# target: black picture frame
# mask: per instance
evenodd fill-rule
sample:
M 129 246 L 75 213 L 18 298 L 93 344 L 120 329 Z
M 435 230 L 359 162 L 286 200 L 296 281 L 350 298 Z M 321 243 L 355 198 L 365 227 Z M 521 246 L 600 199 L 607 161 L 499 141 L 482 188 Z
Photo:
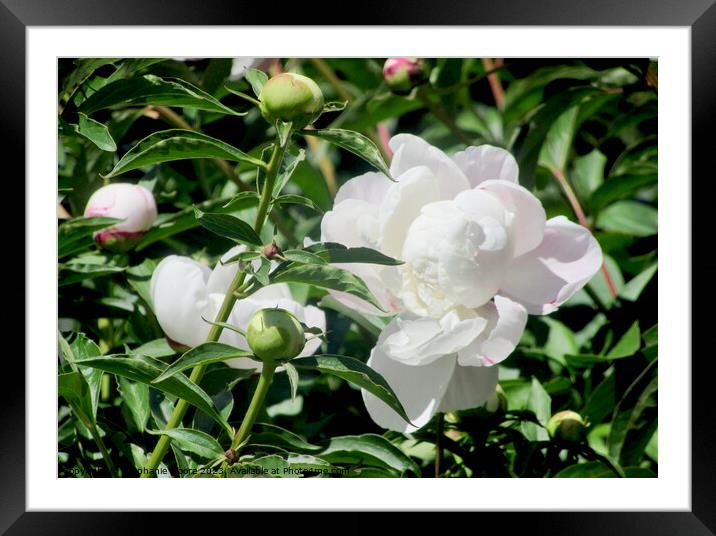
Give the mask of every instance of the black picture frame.
M 360 1 L 360 8 L 350 13 L 350 25 L 374 24 L 441 25 L 503 25 L 680 26 L 691 28 L 692 108 L 692 175 L 704 178 L 699 186 L 700 196 L 692 196 L 692 245 L 708 239 L 713 226 L 709 221 L 708 198 L 704 183 L 713 183 L 713 170 L 709 164 L 713 150 L 709 127 L 713 124 L 716 87 L 716 0 L 633 0 L 626 2 L 595 0 L 580 3 L 573 0 L 473 0 L 469 2 L 416 0 Z M 33 26 L 134 25 L 167 25 L 346 24 L 345 15 L 323 0 L 282 3 L 279 15 L 272 6 L 254 2 L 212 0 L 192 1 L 125 0 L 120 2 L 89 0 L 0 0 L 0 113 L 3 119 L 0 131 L 0 152 L 7 180 L 3 181 L 4 194 L 14 200 L 18 211 L 26 204 L 24 159 L 17 156 L 25 154 L 25 111 L 30 104 L 25 99 L 26 27 Z M 691 512 L 590 512 L 482 514 L 484 520 L 502 525 L 504 529 L 556 534 L 632 534 L 716 534 L 716 463 L 712 454 L 716 447 L 715 424 L 710 395 L 713 357 L 695 352 L 692 361 L 692 435 Z M 103 534 L 124 533 L 146 523 L 137 513 L 27 513 L 25 506 L 25 382 L 6 380 L 25 376 L 23 342 L 19 343 L 22 352 L 4 353 L 2 369 L 4 378 L 0 390 L 0 533 L 23 534 L 35 533 L 72 534 L 99 532 Z M 5 298 L 16 304 L 25 303 L 20 291 L 33 283 L 25 278 L 24 262 L 17 258 L 15 280 L 23 279 L 24 285 L 6 285 Z M 21 342 L 19 322 L 25 321 L 24 308 L 15 306 L 2 313 L 6 332 Z M 692 316 L 692 333 L 706 333 L 714 313 L 701 314 L 696 310 L 682 312 Z M 340 524 L 370 527 L 365 512 L 342 515 Z M 173 520 L 162 519 L 163 532 L 185 523 L 184 516 L 170 516 Z M 24 243 L 24 234 L 14 233 L 18 251 L 39 245 Z M 217 531 L 228 528 L 225 515 L 212 521 Z M 30 318 L 24 327 L 24 336 L 53 336 L 33 332 Z M 669 357 L 688 361 L 690 341 L 684 341 L 684 355 Z M 334 20 L 320 20 L 321 13 L 330 15 Z

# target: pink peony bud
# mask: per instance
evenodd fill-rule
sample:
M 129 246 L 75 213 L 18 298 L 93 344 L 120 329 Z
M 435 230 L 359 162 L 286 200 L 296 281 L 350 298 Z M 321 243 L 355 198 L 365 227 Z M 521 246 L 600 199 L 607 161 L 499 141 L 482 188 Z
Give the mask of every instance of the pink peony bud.
M 123 220 L 115 225 L 95 233 L 94 238 L 96 243 L 103 248 L 115 251 L 126 251 L 136 244 L 152 226 L 157 216 L 157 210 L 155 201 L 151 192 L 142 186 L 124 183 L 115 183 L 103 187 L 96 191 L 90 198 L 84 212 L 84 217 L 109 217 Z
M 392 91 L 397 94 L 408 94 L 415 87 L 421 84 L 427 80 L 427 72 L 425 64 L 421 59 L 412 57 L 403 57 L 401 58 L 389 58 L 385 63 L 383 69 L 384 79 Z

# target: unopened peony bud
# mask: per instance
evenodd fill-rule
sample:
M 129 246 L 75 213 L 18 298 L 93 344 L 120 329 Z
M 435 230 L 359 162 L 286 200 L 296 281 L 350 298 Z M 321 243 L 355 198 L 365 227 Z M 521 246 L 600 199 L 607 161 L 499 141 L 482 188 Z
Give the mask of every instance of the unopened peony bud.
M 399 58 L 389 58 L 385 63 L 383 69 L 384 79 L 392 91 L 397 94 L 406 94 L 410 93 L 412 89 L 426 81 L 428 73 L 425 64 L 421 59 L 412 57 L 401 57 Z
M 492 413 L 502 413 L 506 411 L 508 406 L 507 398 L 503 390 L 499 384 L 498 384 L 496 388 L 496 392 L 485 402 L 484 407 L 487 412 Z
M 124 183 L 115 183 L 103 187 L 96 191 L 90 198 L 84 212 L 84 217 L 109 217 L 123 220 L 115 225 L 95 233 L 94 238 L 97 244 L 104 248 L 115 251 L 126 251 L 136 244 L 152 226 L 157 216 L 157 207 L 152 193 L 142 186 Z
M 277 256 L 282 254 L 282 251 L 274 240 L 272 243 L 265 246 L 262 251 L 263 255 L 268 259 L 273 259 Z
M 282 73 L 271 78 L 264 85 L 259 95 L 260 109 L 265 119 L 273 124 L 278 120 L 286 122 L 292 122 L 295 129 L 299 129 L 314 122 L 321 114 L 324 104 L 324 97 L 318 85 L 311 79 L 305 76 L 293 73 Z
M 293 315 L 284 309 L 273 308 L 257 310 L 250 319 L 246 333 L 247 342 L 253 353 L 262 360 L 269 361 L 285 361 L 297 356 L 302 350 L 305 344 L 305 333 L 300 321 Z
M 571 442 L 576 442 L 580 440 L 586 427 L 586 424 L 582 416 L 575 412 L 570 410 L 566 410 L 557 413 L 552 416 L 548 422 L 547 429 L 550 436 L 556 438 Z

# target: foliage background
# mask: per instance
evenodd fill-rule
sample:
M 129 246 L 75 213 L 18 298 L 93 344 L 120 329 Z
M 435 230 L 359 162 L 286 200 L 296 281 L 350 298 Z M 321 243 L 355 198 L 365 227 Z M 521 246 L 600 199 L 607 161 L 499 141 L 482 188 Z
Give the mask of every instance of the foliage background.
M 547 476 L 655 476 L 658 472 L 657 427 L 657 63 L 646 59 L 509 59 L 493 64 L 491 81 L 485 75 L 491 64 L 477 59 L 431 59 L 430 84 L 408 96 L 391 95 L 382 79 L 382 59 L 290 59 L 261 61 L 260 69 L 299 71 L 317 80 L 328 100 L 350 100 L 344 113 L 324 114 L 315 126 L 355 129 L 379 141 L 381 132 L 412 132 L 450 153 L 472 144 L 488 143 L 510 149 L 519 161 L 521 182 L 541 199 L 549 217 L 561 214 L 577 220 L 560 180 L 568 181 L 603 250 L 616 298 L 601 272 L 573 299 L 549 317 L 531 317 L 520 347 L 500 368 L 500 382 L 508 402 L 507 412 L 490 413 L 483 408 L 447 415 L 440 476 L 542 477 Z M 174 358 L 153 315 L 147 296 L 148 278 L 156 262 L 171 254 L 188 255 L 211 265 L 233 244 L 198 227 L 191 206 L 219 207 L 253 180 L 253 171 L 199 159 L 165 163 L 136 170 L 114 180 L 142 183 L 155 193 L 160 215 L 152 231 L 128 254 L 109 254 L 96 249 L 86 231 L 79 239 L 76 224 L 91 193 L 104 184 L 102 177 L 131 146 L 152 132 L 179 126 L 190 127 L 258 156 L 272 129 L 250 104 L 229 92 L 224 86 L 250 93 L 246 80 L 229 80 L 232 60 L 72 59 L 59 61 L 58 203 L 60 372 L 68 370 L 66 352 L 81 356 L 141 351 L 170 362 Z M 278 375 L 261 421 L 272 424 L 254 434 L 250 449 L 256 456 L 300 452 L 351 470 L 354 476 L 434 476 L 436 432 L 431 425 L 411 436 L 380 430 L 367 415 L 358 390 L 333 377 L 302 375 L 297 399 L 292 400 L 286 375 Z M 85 424 L 63 396 L 58 401 L 58 463 L 60 476 L 108 476 L 95 436 L 100 435 L 121 476 L 135 477 L 158 438 L 148 432 L 164 427 L 172 400 L 148 385 L 83 369 L 93 393 L 92 425 Z M 232 109 L 249 111 L 244 118 L 187 108 L 124 104 L 87 114 L 107 130 L 77 128 L 84 100 L 111 82 L 148 75 L 180 78 L 196 85 Z M 352 154 L 317 141 L 305 147 L 307 158 L 299 164 L 286 191 L 308 197 L 323 210 L 330 210 L 335 187 L 370 168 Z M 329 334 L 326 351 L 367 359 L 383 321 L 347 311 L 320 291 L 296 284 L 292 289 L 298 301 L 317 303 L 326 310 Z M 201 384 L 235 426 L 245 411 L 255 380 L 216 364 Z M 305 235 L 318 240 L 321 214 L 309 207 L 293 205 L 279 211 L 279 243 L 298 245 Z M 551 441 L 543 427 L 550 415 L 564 409 L 576 410 L 590 421 L 585 440 L 576 444 Z M 204 460 L 189 448 L 177 445 L 164 461 L 172 476 L 182 467 L 200 467 Z M 184 421 L 215 436 L 220 430 L 205 414 L 191 412 Z M 255 208 L 237 208 L 230 212 L 250 222 Z M 270 241 L 272 229 L 267 224 L 264 239 Z

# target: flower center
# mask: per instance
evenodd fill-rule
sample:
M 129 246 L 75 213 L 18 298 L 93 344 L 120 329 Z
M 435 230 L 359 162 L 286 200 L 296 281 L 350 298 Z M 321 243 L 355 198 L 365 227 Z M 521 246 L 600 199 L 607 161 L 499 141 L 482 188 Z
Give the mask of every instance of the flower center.
M 501 222 L 491 215 L 466 214 L 452 203 L 443 202 L 438 206 L 429 207 L 411 224 L 403 249 L 403 259 L 407 263 L 401 267 L 403 277 L 402 296 L 407 308 L 417 314 L 438 317 L 455 306 L 474 308 L 481 306 L 492 298 L 499 289 L 512 249 L 507 230 Z

